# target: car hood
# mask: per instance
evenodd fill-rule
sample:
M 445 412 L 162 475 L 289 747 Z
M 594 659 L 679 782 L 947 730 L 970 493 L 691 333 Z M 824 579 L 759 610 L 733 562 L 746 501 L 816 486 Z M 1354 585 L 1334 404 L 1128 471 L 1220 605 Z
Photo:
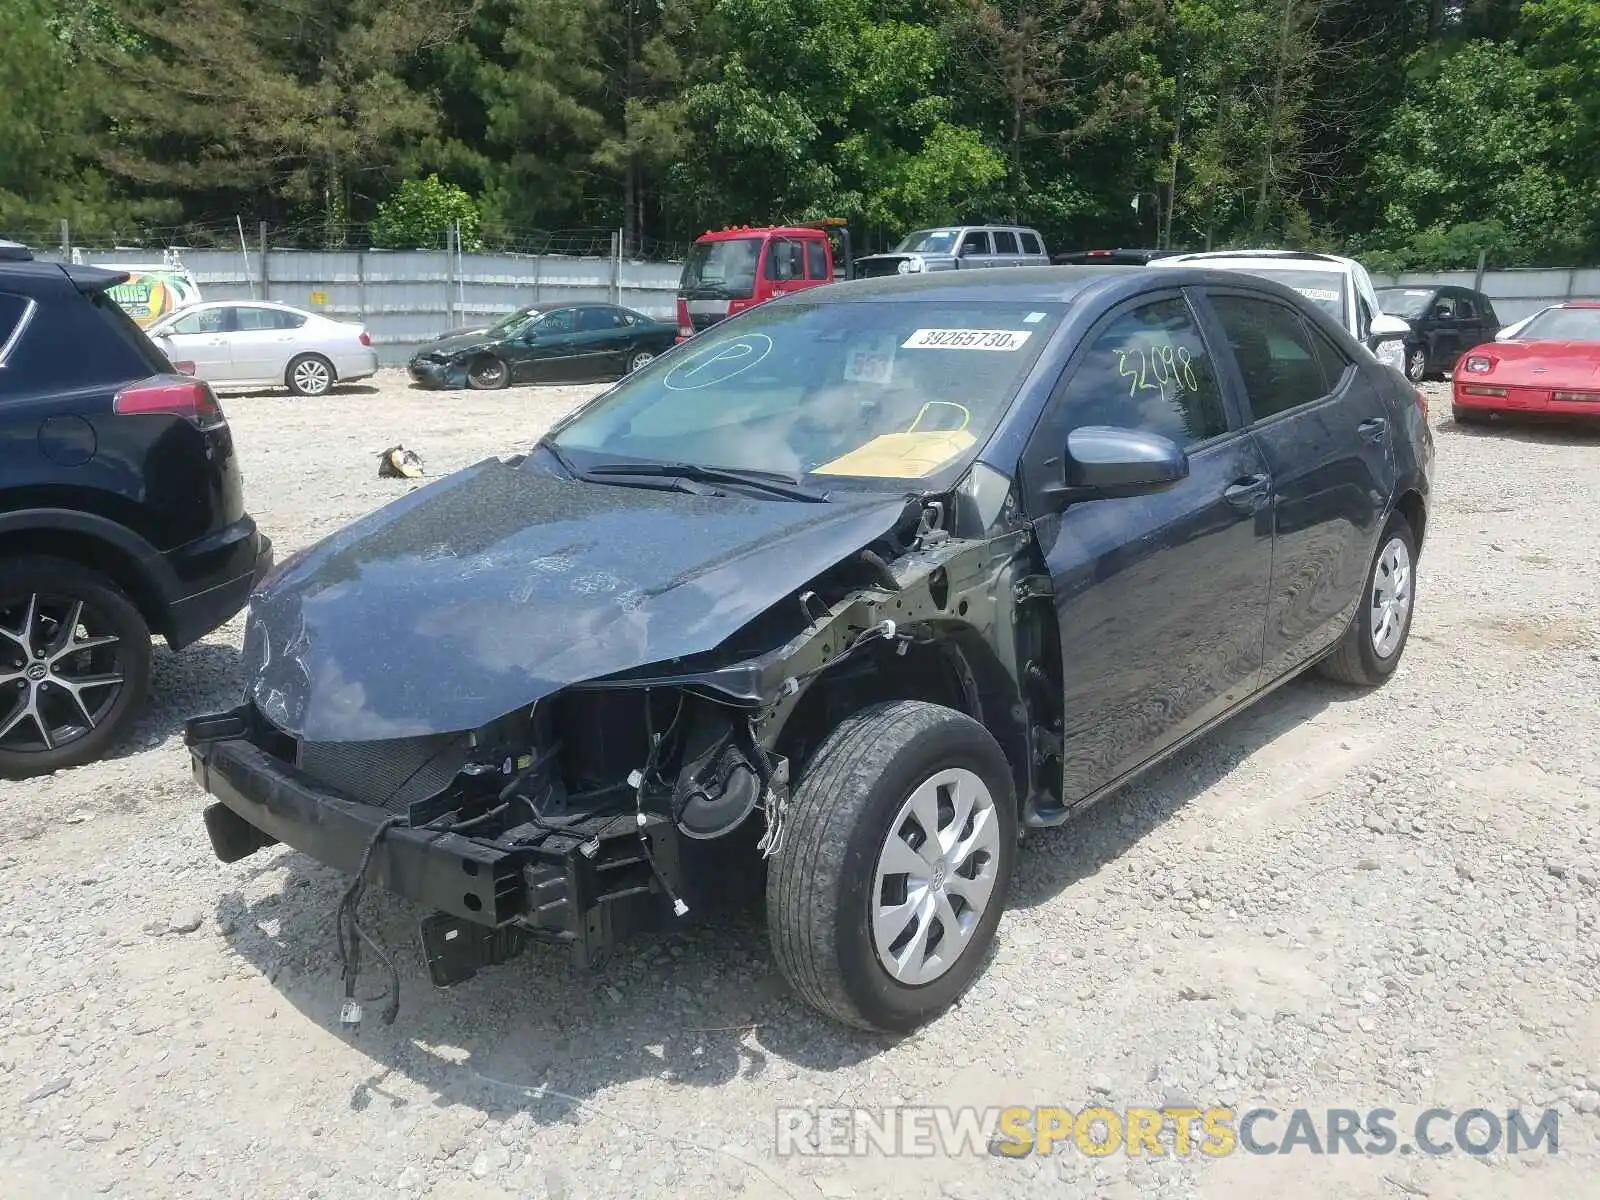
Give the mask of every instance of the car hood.
M 446 358 L 468 351 L 485 347 L 496 343 L 499 339 L 490 335 L 486 328 L 451 332 L 423 345 L 414 354 L 419 357 L 435 355 Z
M 580 482 L 545 466 L 540 454 L 519 464 L 488 459 L 380 509 L 283 564 L 252 598 L 245 639 L 247 691 L 262 714 L 286 732 L 311 741 L 378 740 L 472 729 L 571 684 L 714 649 L 759 614 L 833 564 L 892 530 L 905 513 L 911 495 L 837 493 L 824 505 Z
M 1463 371 L 1464 377 L 1525 386 L 1552 388 L 1563 386 L 1588 387 L 1600 383 L 1600 343 L 1581 341 L 1514 341 L 1489 343 L 1468 353 L 1485 355 L 1495 360 L 1493 371 L 1480 375 L 1468 375 Z

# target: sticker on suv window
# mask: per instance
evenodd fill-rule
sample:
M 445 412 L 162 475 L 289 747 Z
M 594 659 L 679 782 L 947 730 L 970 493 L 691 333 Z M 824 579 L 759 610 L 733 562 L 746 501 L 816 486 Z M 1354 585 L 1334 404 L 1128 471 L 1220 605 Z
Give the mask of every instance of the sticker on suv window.
M 906 349 L 960 349 L 1010 352 L 1020 349 L 1030 337 L 1032 331 L 977 329 L 917 329 L 900 346 Z
M 1314 301 L 1327 302 L 1333 302 L 1341 299 L 1338 291 L 1331 289 L 1307 288 L 1295 288 L 1297 292 L 1303 296 Z

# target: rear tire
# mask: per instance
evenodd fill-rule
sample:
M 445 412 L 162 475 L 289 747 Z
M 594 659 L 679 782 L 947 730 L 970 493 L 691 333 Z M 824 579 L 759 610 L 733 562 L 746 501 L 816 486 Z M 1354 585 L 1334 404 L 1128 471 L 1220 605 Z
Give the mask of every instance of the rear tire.
M 467 373 L 467 382 L 473 390 L 496 390 L 504 388 L 508 385 L 510 372 L 506 362 L 492 356 L 484 356 L 474 361 L 469 367 Z
M 848 1025 L 879 1032 L 907 1033 L 936 1016 L 957 999 L 979 972 L 1001 917 L 1018 847 L 1018 820 L 1010 767 L 998 744 L 982 725 L 954 709 L 909 701 L 873 706 L 845 719 L 822 743 L 800 777 L 767 878 L 767 917 L 774 958 L 800 997 L 810 1006 Z
M 336 381 L 336 374 L 331 361 L 319 355 L 305 354 L 292 359 L 286 371 L 285 381 L 290 390 L 299 396 L 316 397 L 327 395 Z
M 117 585 L 99 573 L 64 560 L 30 556 L 5 563 L 0 588 L 0 731 L 0 778 L 22 779 L 75 766 L 100 758 L 121 737 L 143 709 L 149 681 L 151 650 L 149 631 L 139 611 Z M 113 693 L 111 685 L 81 682 L 116 674 L 122 680 Z M 115 640 L 90 646 L 87 639 L 103 637 Z M 71 638 L 85 648 L 73 649 L 62 638 Z M 75 625 L 65 628 L 79 603 Z M 52 728 L 42 737 L 40 718 Z M 73 637 L 80 627 L 86 632 L 84 640 Z
M 1414 610 L 1417 551 L 1413 532 L 1405 518 L 1396 512 L 1387 524 L 1367 576 L 1357 614 L 1334 652 L 1317 664 L 1319 672 L 1332 680 L 1352 686 L 1373 687 L 1384 683 L 1398 666 L 1408 640 Z

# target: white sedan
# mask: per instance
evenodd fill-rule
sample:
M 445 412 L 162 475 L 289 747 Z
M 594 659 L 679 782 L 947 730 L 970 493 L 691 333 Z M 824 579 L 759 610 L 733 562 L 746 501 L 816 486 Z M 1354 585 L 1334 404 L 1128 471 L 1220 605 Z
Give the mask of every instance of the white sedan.
M 220 388 L 284 386 L 302 396 L 323 396 L 336 384 L 372 376 L 379 367 L 370 336 L 361 324 L 337 321 L 315 313 L 268 301 L 213 301 L 190 305 L 154 323 L 146 332 L 178 369 Z

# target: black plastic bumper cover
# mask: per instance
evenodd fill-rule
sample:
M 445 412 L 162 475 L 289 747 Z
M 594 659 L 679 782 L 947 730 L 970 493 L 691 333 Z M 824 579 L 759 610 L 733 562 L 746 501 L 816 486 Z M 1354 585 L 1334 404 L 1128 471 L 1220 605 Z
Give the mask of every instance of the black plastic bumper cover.
M 269 842 L 254 838 L 230 820 L 229 813 L 269 839 L 284 843 L 337 870 L 353 875 L 387 812 L 334 795 L 241 737 L 208 740 L 192 721 L 187 731 L 196 782 L 219 802 L 207 809 L 206 822 L 217 857 L 229 862 Z M 399 827 L 389 829 L 373 851 L 369 879 L 413 902 L 480 925 L 496 927 L 514 918 L 524 907 L 524 886 L 519 868 L 509 854 L 449 832 Z

